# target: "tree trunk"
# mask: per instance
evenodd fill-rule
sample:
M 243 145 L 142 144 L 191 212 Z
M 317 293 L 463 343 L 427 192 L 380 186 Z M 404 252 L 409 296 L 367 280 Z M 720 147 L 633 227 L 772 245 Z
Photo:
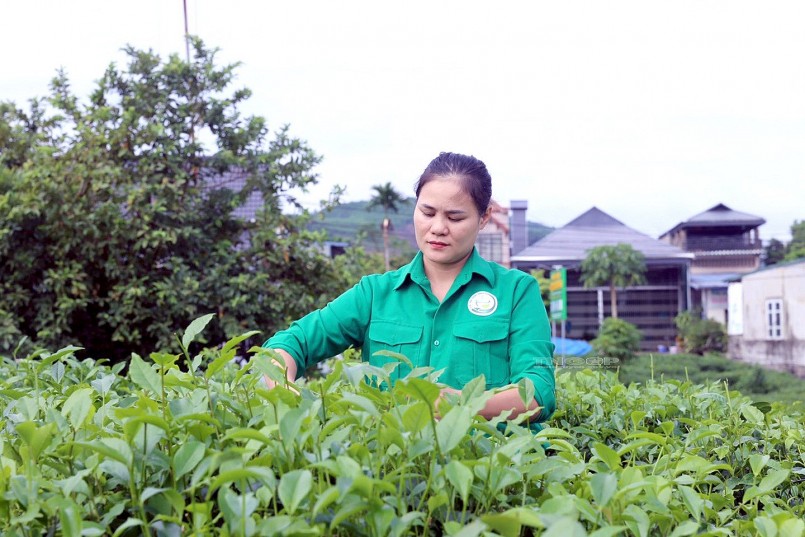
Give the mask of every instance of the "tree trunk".
M 614 284 L 610 284 L 610 289 L 611 311 L 611 317 L 618 319 L 617 308 L 617 302 L 616 289 Z
M 383 227 L 384 255 L 385 267 L 386 273 L 390 270 L 389 247 L 389 228 L 390 220 L 386 217 L 383 222 Z

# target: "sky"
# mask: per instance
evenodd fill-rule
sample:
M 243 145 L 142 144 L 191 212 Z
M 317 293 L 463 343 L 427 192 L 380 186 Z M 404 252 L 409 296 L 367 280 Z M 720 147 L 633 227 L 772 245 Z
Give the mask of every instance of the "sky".
M 504 206 L 513 199 L 529 201 L 528 219 L 558 228 L 595 205 L 632 228 L 655 237 L 719 203 L 765 219 L 760 238 L 790 240 L 790 225 L 805 215 L 805 2 L 725 0 L 631 1 L 450 1 L 186 0 L 189 31 L 217 49 L 221 64 L 240 62 L 235 85 L 254 92 L 241 111 L 265 117 L 273 130 L 288 123 L 292 135 L 303 139 L 324 159 L 317 169 L 320 181 L 302 199 L 313 210 L 336 184 L 346 187 L 344 201 L 370 199 L 373 185 L 389 182 L 406 195 L 430 160 L 443 150 L 471 154 L 485 162 L 493 178 L 493 197 Z M 64 68 L 77 95 L 86 98 L 111 61 L 125 66 L 125 44 L 163 54 L 185 54 L 183 0 L 110 1 L 106 0 L 5 0 L 0 6 L 0 99 L 25 107 L 29 97 L 44 96 L 57 69 Z

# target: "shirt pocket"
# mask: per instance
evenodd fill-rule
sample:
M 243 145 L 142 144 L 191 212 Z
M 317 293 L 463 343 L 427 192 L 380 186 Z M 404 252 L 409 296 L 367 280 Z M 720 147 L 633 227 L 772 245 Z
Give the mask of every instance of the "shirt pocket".
M 481 374 L 485 376 L 487 389 L 503 386 L 509 383 L 510 376 L 508 352 L 509 323 L 504 320 L 493 321 L 488 319 L 483 321 L 462 322 L 454 324 L 455 348 L 454 358 L 455 370 L 455 378 L 463 385 Z
M 381 350 L 385 350 L 401 354 L 410 360 L 415 366 L 419 364 L 420 352 L 423 330 L 423 326 L 404 324 L 394 321 L 375 320 L 370 323 L 368 334 L 369 344 L 369 352 L 368 359 L 371 365 L 379 367 L 389 363 L 401 363 L 391 375 L 391 380 L 396 380 L 406 375 L 411 369 L 404 363 L 394 358 L 386 356 L 375 356 L 374 353 Z

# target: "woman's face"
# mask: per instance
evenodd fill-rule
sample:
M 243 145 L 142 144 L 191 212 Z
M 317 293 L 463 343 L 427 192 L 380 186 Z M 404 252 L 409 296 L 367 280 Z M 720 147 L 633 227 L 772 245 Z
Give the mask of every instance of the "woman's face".
M 462 267 L 472 250 L 479 232 L 488 222 L 490 214 L 488 209 L 482 216 L 478 211 L 471 197 L 461 187 L 460 181 L 453 177 L 436 177 L 428 182 L 421 188 L 414 212 L 414 222 L 417 244 L 422 252 L 426 266 L 438 266 L 443 268 Z

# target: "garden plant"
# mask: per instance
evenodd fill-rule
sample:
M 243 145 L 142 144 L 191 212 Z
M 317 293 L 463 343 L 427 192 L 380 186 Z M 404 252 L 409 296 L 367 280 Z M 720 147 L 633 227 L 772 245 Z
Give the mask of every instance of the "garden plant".
M 437 372 L 418 368 L 389 388 L 390 363 L 384 370 L 350 359 L 332 361 L 332 372 L 325 377 L 288 383 L 265 349 L 253 348 L 244 367 L 234 361 L 239 344 L 256 333 L 245 333 L 216 348 L 189 352 L 211 315 L 192 322 L 174 349 L 131 358 L 127 366 L 79 357 L 78 347 L 4 358 L 0 367 L 0 533 L 11 536 L 190 535 L 454 535 L 639 536 L 736 535 L 800 537 L 805 533 L 805 419 L 781 404 L 759 405 L 718 383 L 702 385 L 676 381 L 623 385 L 614 372 L 581 370 L 558 375 L 558 410 L 536 436 L 518 420 L 486 420 L 475 415 L 486 399 L 483 377 L 468 384 L 459 397 L 438 402 Z M 282 381 L 282 385 L 268 391 L 263 375 Z M 521 396 L 531 397 L 531 386 L 521 384 Z

